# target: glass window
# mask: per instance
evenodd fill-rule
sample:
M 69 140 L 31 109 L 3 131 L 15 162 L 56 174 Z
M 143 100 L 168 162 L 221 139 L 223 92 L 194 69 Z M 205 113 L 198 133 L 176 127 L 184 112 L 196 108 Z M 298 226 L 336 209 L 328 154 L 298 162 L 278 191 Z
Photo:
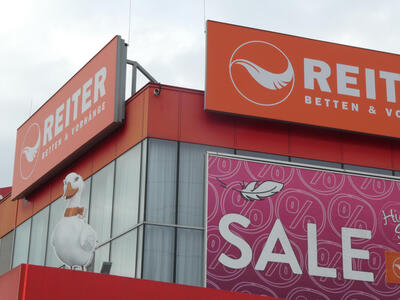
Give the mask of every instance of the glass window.
M 138 218 L 140 181 L 141 157 L 141 144 L 137 145 L 121 156 L 116 161 L 115 190 L 114 198 L 113 219 L 113 224 L 112 228 L 114 236 L 127 230 L 138 222 Z
M 61 197 L 55 201 L 50 205 L 50 213 L 48 229 L 48 237 L 46 256 L 46 266 L 59 267 L 63 265 L 63 264 L 58 258 L 55 253 L 52 243 L 52 235 L 55 227 L 59 221 L 60 221 L 64 214 L 67 202 Z
M 196 230 L 177 228 L 177 246 L 176 269 L 176 283 L 192 285 L 202 286 L 203 282 L 203 238 L 204 232 L 201 230 Z
M 287 156 L 280 155 L 276 154 L 265 153 L 259 152 L 250 151 L 242 150 L 237 150 L 236 153 L 238 155 L 254 157 L 268 159 L 283 161 L 289 161 L 289 157 Z
M 291 157 L 291 162 L 299 163 L 303 164 L 307 164 L 311 165 L 327 167 L 332 168 L 337 168 L 341 169 L 342 167 L 341 163 L 331 162 L 318 160 L 310 159 L 295 157 Z
M 179 164 L 179 175 L 178 224 L 203 227 L 204 219 L 204 203 L 205 181 L 205 159 L 207 151 L 211 151 L 223 153 L 234 153 L 233 149 L 222 148 L 196 144 L 186 143 L 180 143 Z
M 146 173 L 147 169 L 146 165 L 147 161 L 147 139 L 140 144 L 142 144 L 141 157 L 141 163 L 142 161 L 141 170 L 140 194 L 139 213 L 139 222 L 145 221 L 144 220 L 145 211 L 145 207 L 146 189 Z
M 31 218 L 19 225 L 16 229 L 14 246 L 13 261 L 12 268 L 24 263 L 27 263 L 28 259 L 28 255 L 30 235 L 31 223 Z
M 14 237 L 14 233 L 15 231 L 13 230 L 1 238 L 0 247 L 0 275 L 1 275 L 9 271 L 11 267 L 12 253 L 12 249 Z
M 349 170 L 361 172 L 365 172 L 375 174 L 387 175 L 392 176 L 393 174 L 392 170 L 375 168 L 370 167 L 360 166 L 348 164 L 344 164 L 343 167 L 345 170 Z
M 111 246 L 111 263 L 112 261 L 111 274 L 114 275 L 124 276 L 131 277 L 135 277 L 136 256 L 137 246 L 137 230 L 133 230 L 112 241 Z
M 174 224 L 176 215 L 176 191 L 177 169 L 177 142 L 161 140 L 155 140 L 151 139 L 149 142 L 148 156 L 147 185 L 146 194 L 147 192 L 146 209 L 146 220 L 155 222 L 170 224 Z
M 142 278 L 142 272 L 143 252 L 143 244 L 144 226 L 142 225 L 138 227 L 137 232 L 138 230 L 137 249 L 136 269 L 136 278 Z
M 174 267 L 175 233 L 175 229 L 171 227 L 167 227 L 146 225 L 144 235 L 144 245 L 143 276 L 144 279 L 149 279 L 158 281 L 173 282 Z
M 29 258 L 28 260 L 29 264 L 41 265 L 45 265 L 46 246 L 47 238 L 48 227 L 49 215 L 49 205 L 43 209 L 35 215 L 32 218 L 31 236 L 30 243 Z
M 101 270 L 103 262 L 109 262 L 110 243 L 108 243 L 104 245 L 97 249 L 96 248 L 94 259 L 94 272 L 99 273 Z
M 85 183 L 83 191 L 81 195 L 81 206 L 85 207 L 85 217 L 87 221 L 89 217 L 90 198 L 91 188 L 91 176 L 84 181 L 84 183 Z
M 97 239 L 99 243 L 104 242 L 110 238 L 111 230 L 112 209 L 113 195 L 114 171 L 114 161 L 92 176 L 91 200 L 90 203 L 90 215 L 89 222 L 97 234 Z

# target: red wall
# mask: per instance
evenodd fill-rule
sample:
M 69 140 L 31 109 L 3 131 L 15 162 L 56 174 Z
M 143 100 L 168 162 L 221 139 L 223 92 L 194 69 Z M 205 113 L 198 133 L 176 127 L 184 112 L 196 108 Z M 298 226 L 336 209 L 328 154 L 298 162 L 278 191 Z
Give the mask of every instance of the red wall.
M 203 107 L 204 95 L 203 91 L 198 91 L 167 86 L 162 86 L 160 95 L 156 96 L 153 92 L 158 85 L 149 84 L 136 94 L 126 104 L 126 121 L 125 125 L 93 148 L 68 168 L 62 171 L 52 180 L 28 197 L 28 201 L 19 200 L 16 205 L 8 199 L 0 204 L 0 238 L 28 218 L 61 196 L 62 192 L 62 181 L 67 173 L 74 171 L 86 178 L 92 175 L 114 159 L 145 138 L 150 137 L 195 143 L 293 156 L 380 168 L 400 170 L 400 142 L 394 139 L 343 132 L 333 130 L 267 120 L 256 119 L 220 114 L 212 112 L 205 112 Z
M 24 286 L 23 282 L 25 273 L 23 267 L 19 266 L 4 274 L 0 278 L 0 298 L 10 300 L 17 300 L 22 299 L 22 291 Z
M 41 300 L 46 299 L 69 300 L 83 300 L 94 299 L 98 300 L 125 299 L 129 299 L 152 300 L 156 299 L 165 300 L 238 300 L 266 300 L 275 298 L 259 296 L 205 288 L 137 279 L 78 271 L 67 270 L 54 268 L 30 265 L 20 265 L 20 266 L 1 276 L 0 277 L 0 295 L 1 299 L 13 300 Z

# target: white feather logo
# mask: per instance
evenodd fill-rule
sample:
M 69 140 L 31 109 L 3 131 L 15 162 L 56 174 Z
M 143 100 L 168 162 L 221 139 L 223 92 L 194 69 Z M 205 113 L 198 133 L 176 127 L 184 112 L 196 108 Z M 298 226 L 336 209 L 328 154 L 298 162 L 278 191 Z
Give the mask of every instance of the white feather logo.
M 28 162 L 32 162 L 35 158 L 37 154 L 39 146 L 40 146 L 40 139 L 41 137 L 40 132 L 39 130 L 39 135 L 37 141 L 35 145 L 31 147 L 27 146 L 23 148 L 23 154 L 24 154 L 26 159 Z
M 229 75 L 233 85 L 242 98 L 254 104 L 262 106 L 272 106 L 277 105 L 288 99 L 293 90 L 295 82 L 295 72 L 288 56 L 278 47 L 266 41 L 256 40 L 245 42 L 237 47 L 232 54 L 229 63 Z M 281 73 L 275 73 L 271 70 L 271 66 L 279 64 Z M 247 84 L 248 80 L 255 81 L 259 86 Z
M 288 66 L 286 71 L 282 73 L 278 73 L 278 74 L 270 72 L 264 69 L 252 62 L 248 60 L 242 59 L 235 59 L 230 65 L 238 64 L 243 66 L 248 72 L 255 81 L 256 81 L 262 86 L 268 89 L 273 90 L 281 89 L 287 85 L 293 78 L 293 70 L 292 66 L 288 60 Z
M 284 184 L 279 182 L 271 181 L 266 180 L 260 183 L 257 181 L 253 181 L 249 183 L 246 185 L 242 184 L 242 190 L 237 190 L 245 200 L 253 201 L 256 200 L 263 200 L 268 197 L 272 196 L 281 191 L 284 186 Z

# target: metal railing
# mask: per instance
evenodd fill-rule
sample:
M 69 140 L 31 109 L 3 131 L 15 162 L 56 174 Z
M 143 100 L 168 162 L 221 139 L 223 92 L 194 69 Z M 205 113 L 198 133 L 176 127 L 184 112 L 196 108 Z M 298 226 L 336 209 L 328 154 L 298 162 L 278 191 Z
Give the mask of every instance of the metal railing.
M 130 60 L 127 60 L 127 64 L 131 65 L 132 67 L 132 71 L 131 90 L 131 95 L 135 94 L 136 93 L 137 83 L 137 73 L 138 69 L 150 82 L 157 83 L 159 83 L 154 77 L 141 66 L 138 62 Z

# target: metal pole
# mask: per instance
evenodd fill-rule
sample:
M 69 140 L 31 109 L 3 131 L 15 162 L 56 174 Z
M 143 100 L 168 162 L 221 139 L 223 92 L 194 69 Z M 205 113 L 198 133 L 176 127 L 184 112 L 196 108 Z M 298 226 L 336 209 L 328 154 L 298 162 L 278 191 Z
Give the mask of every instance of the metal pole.
M 135 92 L 136 94 L 137 80 L 137 68 L 136 64 L 133 64 L 132 66 L 132 70 L 131 87 L 131 97 Z
M 133 65 L 132 66 L 133 70 L 132 71 L 132 84 L 131 82 L 132 90 L 132 94 L 136 92 L 137 74 L 137 69 L 151 82 L 155 83 L 159 83 L 154 77 L 141 66 L 138 62 L 130 60 L 127 60 L 127 64 Z

